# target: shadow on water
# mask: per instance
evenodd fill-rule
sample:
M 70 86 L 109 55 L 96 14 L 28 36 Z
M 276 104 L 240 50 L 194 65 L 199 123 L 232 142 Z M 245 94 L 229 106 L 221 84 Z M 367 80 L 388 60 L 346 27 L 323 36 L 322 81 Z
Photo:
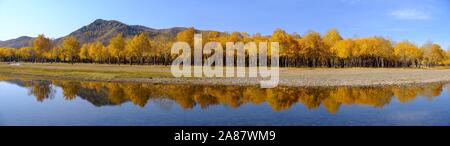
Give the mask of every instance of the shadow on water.
M 223 105 L 228 107 L 237 108 L 246 104 L 254 104 L 258 105 L 267 103 L 275 112 L 286 110 L 297 104 L 302 104 L 308 109 L 315 109 L 323 106 L 329 113 L 336 114 L 342 105 L 357 105 L 381 108 L 391 103 L 395 98 L 401 103 L 411 102 L 420 96 L 429 99 L 438 96 L 443 92 L 445 84 L 441 83 L 413 86 L 364 87 L 316 87 L 312 88 L 286 87 L 279 87 L 272 89 L 262 89 L 258 87 L 240 86 L 216 86 L 182 85 L 167 85 L 143 83 L 128 83 L 94 82 L 62 81 L 56 80 L 52 81 L 19 79 L 13 79 L 3 78 L 2 81 L 17 85 L 28 89 L 30 95 L 34 96 L 38 102 L 43 102 L 56 98 L 56 88 L 62 89 L 62 96 L 65 100 L 70 101 L 79 98 L 89 101 L 93 105 L 98 107 L 107 106 L 117 106 L 125 103 L 130 102 L 137 106 L 144 107 L 150 102 L 154 102 L 159 103 L 161 109 L 167 109 L 171 106 L 169 101 L 173 101 L 184 109 L 191 109 L 198 106 L 204 109 L 214 105 Z

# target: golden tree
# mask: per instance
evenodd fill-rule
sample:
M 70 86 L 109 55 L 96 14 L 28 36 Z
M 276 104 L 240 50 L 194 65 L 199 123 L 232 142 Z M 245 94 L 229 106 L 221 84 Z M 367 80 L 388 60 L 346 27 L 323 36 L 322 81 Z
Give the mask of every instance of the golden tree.
M 450 65 L 450 47 L 447 51 L 446 57 L 447 59 L 444 63 L 444 64 L 449 65 Z M 450 88 L 450 87 L 449 86 L 449 88 Z
M 17 49 L 11 48 L 0 48 L 0 57 L 2 61 L 8 61 L 6 62 L 13 61 L 13 58 L 15 54 L 15 50 Z
M 53 60 L 52 62 L 57 62 L 59 58 L 63 58 L 62 54 L 61 56 L 62 49 L 59 47 L 53 47 L 51 50 L 52 61 Z
M 351 62 L 347 61 L 352 57 L 353 57 L 353 48 L 357 47 L 356 46 L 356 45 L 352 39 L 345 39 L 347 40 L 342 40 L 335 43 L 333 47 L 332 46 L 331 51 L 335 54 L 337 58 L 341 60 L 341 67 L 345 67 L 346 66 Z
M 337 30 L 338 29 L 332 28 L 334 29 L 330 29 L 324 36 L 322 40 L 326 48 L 325 47 L 326 51 L 330 54 L 327 55 L 328 58 L 327 58 L 331 66 L 335 66 L 336 60 L 337 59 L 334 53 L 333 52 L 332 48 L 337 42 L 342 40 L 343 39 L 340 34 Z
M 90 50 L 91 44 L 89 43 L 85 43 L 87 44 L 83 44 L 80 50 L 79 55 L 80 60 L 81 58 L 81 60 L 83 64 L 86 60 L 90 59 L 89 52 L 89 48 Z
M 183 31 L 178 33 L 176 37 L 176 39 L 177 41 L 186 42 L 190 44 L 191 48 L 195 47 L 194 46 L 194 35 L 196 31 L 192 26 L 191 28 L 189 28 Z
M 29 47 L 24 47 L 19 49 L 15 52 L 18 58 L 18 61 L 22 61 L 21 60 L 25 61 L 31 59 L 31 58 L 33 55 L 33 49 Z
M 306 64 L 310 67 L 316 67 L 328 57 L 327 55 L 329 54 L 326 49 L 325 45 L 322 40 L 321 37 L 320 33 L 312 31 L 310 31 L 306 33 L 306 34 L 303 38 L 299 40 L 299 44 L 301 53 L 305 58 L 306 60 Z
M 298 45 L 297 40 L 296 40 L 290 35 L 283 30 L 278 28 L 274 31 L 270 40 L 272 42 L 278 42 L 280 47 L 279 50 L 281 58 L 281 62 L 286 66 L 289 66 L 291 63 L 292 59 L 289 58 L 295 58 L 295 55 L 299 53 L 298 49 Z
M 331 29 L 324 35 L 323 40 L 324 44 L 329 48 L 333 47 L 337 42 L 343 40 L 343 39 L 340 34 L 337 30 L 338 29 L 332 28 L 334 29 Z
M 444 60 L 445 58 L 446 60 L 446 55 L 445 51 L 441 48 L 441 46 L 437 44 L 433 44 L 431 48 L 432 49 L 431 52 L 430 59 L 431 57 L 430 61 L 431 59 L 432 64 L 439 64 L 443 62 Z
M 116 61 L 120 66 L 121 58 L 123 58 L 125 54 L 125 41 L 123 37 L 122 33 L 118 33 L 116 36 L 111 39 L 109 45 L 107 47 L 111 56 L 112 57 L 116 58 Z
M 98 63 L 102 61 L 102 58 L 104 54 L 102 54 L 102 52 L 104 48 L 103 44 L 99 41 L 97 41 L 93 43 L 89 46 L 88 51 L 89 57 L 94 61 Z
M 70 60 L 70 63 L 73 64 L 75 59 L 76 59 L 76 56 L 78 56 L 80 51 L 80 44 L 75 37 L 70 36 L 65 38 L 64 38 L 62 51 L 61 53 Z
M 45 57 L 45 53 L 49 52 L 52 47 L 50 39 L 45 37 L 43 34 L 40 34 L 33 42 L 33 46 L 36 56 L 40 58 L 42 63 L 43 62 L 44 62 Z
M 408 66 L 408 62 L 412 61 L 416 61 L 420 58 L 421 54 L 421 50 L 414 44 L 408 41 L 404 41 L 400 42 L 395 45 L 394 52 L 395 57 L 399 59 L 403 62 L 403 66 L 405 67 Z
M 133 58 L 139 59 L 139 63 L 142 64 L 143 62 L 144 57 L 144 53 L 152 49 L 151 48 L 150 42 L 147 35 L 143 33 L 140 34 L 135 36 L 131 39 L 126 42 L 126 53 L 130 61 L 131 65 L 133 61 Z

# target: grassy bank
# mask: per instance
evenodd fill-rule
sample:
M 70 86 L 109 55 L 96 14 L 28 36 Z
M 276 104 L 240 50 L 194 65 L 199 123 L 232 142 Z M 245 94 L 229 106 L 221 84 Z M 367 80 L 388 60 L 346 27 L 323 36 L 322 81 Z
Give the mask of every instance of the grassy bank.
M 72 65 L 68 64 L 51 64 L 47 63 L 43 64 L 39 63 L 20 63 L 20 65 L 9 65 L 1 62 L 0 67 L 0 75 L 6 76 L 25 77 L 55 78 L 64 79 L 96 80 L 107 81 L 118 79 L 137 78 L 143 78 L 166 77 L 172 77 L 170 72 L 170 68 L 162 66 L 149 66 L 111 65 L 89 64 L 76 64 Z
M 0 76 L 9 77 L 48 79 L 83 80 L 90 81 L 110 81 L 133 82 L 167 83 L 182 84 L 209 84 L 232 85 L 258 85 L 260 80 L 253 78 L 173 78 L 170 70 L 170 66 L 141 66 L 93 64 L 76 64 L 72 65 L 68 64 L 32 63 L 22 63 L 19 65 L 12 65 L 0 63 Z M 442 68 L 424 69 L 417 69 L 409 68 L 405 69 L 397 68 L 349 68 L 341 69 L 319 68 L 280 68 L 280 85 L 289 86 L 361 86 L 384 85 L 395 85 L 440 82 L 446 82 L 450 81 L 450 69 L 441 67 Z

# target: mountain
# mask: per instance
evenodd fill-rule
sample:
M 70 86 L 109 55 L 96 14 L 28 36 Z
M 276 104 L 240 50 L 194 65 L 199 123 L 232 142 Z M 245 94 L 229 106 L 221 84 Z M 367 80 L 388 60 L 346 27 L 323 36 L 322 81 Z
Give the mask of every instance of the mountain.
M 107 20 L 97 19 L 92 23 L 77 30 L 69 34 L 68 36 L 72 36 L 78 39 L 82 43 L 100 41 L 107 44 L 111 38 L 115 36 L 119 33 L 123 33 L 124 37 L 130 37 L 142 33 L 148 34 L 151 39 L 159 35 L 165 37 L 172 38 L 176 37 L 177 33 L 183 31 L 188 28 L 177 27 L 166 29 L 154 29 L 139 25 L 128 25 L 118 21 L 114 20 Z M 62 43 L 62 40 L 67 36 L 56 39 L 55 42 L 58 44 Z
M 1 47 L 18 48 L 26 46 L 28 46 L 29 42 L 34 39 L 34 38 L 26 36 L 23 36 L 15 39 L 13 39 L 4 41 L 0 41 L 0 47 Z
M 100 41 L 107 44 L 112 37 L 116 36 L 116 34 L 121 33 L 126 37 L 130 37 L 140 33 L 148 34 L 151 39 L 157 36 L 160 36 L 168 38 L 175 38 L 178 33 L 187 29 L 188 28 L 182 27 L 176 27 L 165 29 L 154 29 L 139 25 L 128 25 L 118 21 L 114 20 L 108 20 L 98 19 L 91 23 L 73 32 L 66 36 L 59 38 L 54 39 L 54 43 L 58 44 L 62 44 L 62 42 L 65 37 L 72 36 L 78 39 L 82 43 Z M 5 47 L 18 48 L 28 46 L 29 42 L 35 38 L 25 36 L 5 41 L 0 41 L 0 47 Z

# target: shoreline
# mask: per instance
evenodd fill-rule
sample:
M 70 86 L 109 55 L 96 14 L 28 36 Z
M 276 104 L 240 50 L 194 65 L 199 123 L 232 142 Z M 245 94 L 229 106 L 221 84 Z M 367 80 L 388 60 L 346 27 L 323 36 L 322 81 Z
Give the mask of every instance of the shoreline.
M 110 80 L 96 79 L 84 79 L 68 77 L 56 77 L 34 76 L 28 76 L 6 75 L 0 74 L 0 77 L 5 77 L 13 79 L 47 80 L 49 81 L 56 80 L 72 81 L 77 82 L 77 81 L 94 82 L 106 82 L 129 83 L 143 83 L 156 84 L 179 85 L 183 85 L 216 86 L 260 86 L 259 81 L 244 81 L 247 79 L 236 81 L 239 79 L 232 79 L 233 81 L 223 81 L 223 79 L 199 78 L 198 79 L 194 78 L 157 78 L 147 79 L 143 78 L 129 79 L 114 79 Z M 417 86 L 429 84 L 441 83 L 445 84 L 450 83 L 450 79 L 443 80 L 435 80 L 413 81 L 396 82 L 388 81 L 384 82 L 368 83 L 341 83 L 337 82 L 335 83 L 320 83 L 312 84 L 308 83 L 304 84 L 281 82 L 281 80 L 277 87 L 305 87 L 309 88 L 322 87 L 371 87 L 394 86 Z
M 26 64 L 22 66 L 13 66 L 0 64 L 0 76 L 11 78 L 24 78 L 29 79 L 52 80 L 86 81 L 97 82 L 116 82 L 139 83 L 195 85 L 215 85 L 238 86 L 259 86 L 259 78 L 177 78 L 171 77 L 170 67 L 160 66 L 134 66 L 100 65 L 91 65 L 79 64 L 74 66 L 61 64 Z M 435 83 L 450 83 L 450 69 L 409 69 L 387 68 L 352 68 L 336 69 L 318 68 L 314 69 L 308 68 L 280 68 L 280 81 L 278 86 L 297 87 L 338 87 L 345 86 L 354 87 L 377 86 L 392 86 L 417 85 Z

